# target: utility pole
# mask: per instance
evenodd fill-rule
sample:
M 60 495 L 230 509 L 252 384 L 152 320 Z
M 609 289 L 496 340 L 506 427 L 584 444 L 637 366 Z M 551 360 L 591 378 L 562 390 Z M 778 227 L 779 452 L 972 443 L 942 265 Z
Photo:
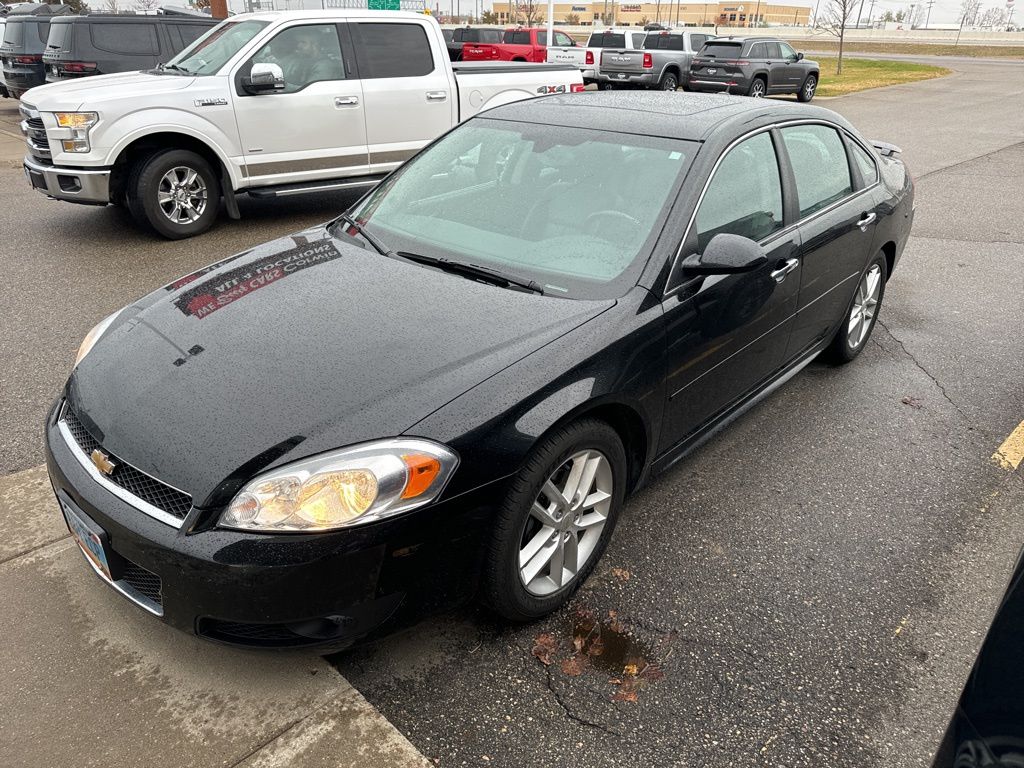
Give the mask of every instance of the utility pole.
M 754 26 L 758 26 L 758 20 L 759 12 L 760 0 L 757 0 L 754 18 Z
M 856 28 L 860 28 L 860 23 L 863 7 L 865 0 L 861 0 L 860 5 L 858 10 L 858 14 L 856 24 Z
M 935 1 L 936 0 L 927 0 L 927 11 L 924 29 L 928 29 L 930 18 L 930 13 Z
M 869 15 L 867 23 L 870 28 L 873 14 L 873 9 L 876 3 L 876 0 L 870 0 L 869 7 Z

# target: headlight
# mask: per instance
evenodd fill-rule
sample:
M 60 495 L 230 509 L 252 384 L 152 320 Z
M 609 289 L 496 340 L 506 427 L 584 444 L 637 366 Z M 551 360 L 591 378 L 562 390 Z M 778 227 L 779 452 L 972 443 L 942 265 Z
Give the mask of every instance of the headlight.
M 458 464 L 458 458 L 450 449 L 427 440 L 396 438 L 334 451 L 291 464 L 258 477 L 242 488 L 222 514 L 218 523 L 221 527 L 265 532 L 294 531 L 316 532 L 369 523 L 428 504 L 439 496 Z
M 123 310 L 118 310 L 101 321 L 89 331 L 83 340 L 79 348 L 74 364 L 76 367 L 89 352 L 104 333 Z
M 59 128 L 65 129 L 60 136 L 62 149 L 66 152 L 83 153 L 91 151 L 91 146 L 89 140 L 89 129 L 98 122 L 98 112 L 58 112 L 54 114 Z

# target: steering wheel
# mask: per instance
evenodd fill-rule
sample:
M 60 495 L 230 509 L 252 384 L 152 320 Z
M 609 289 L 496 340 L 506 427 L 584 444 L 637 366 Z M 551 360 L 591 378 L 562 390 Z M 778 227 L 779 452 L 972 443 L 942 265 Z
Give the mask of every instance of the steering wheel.
M 611 242 L 622 243 L 628 242 L 632 238 L 623 236 L 622 230 L 614 228 L 610 230 L 606 229 L 610 222 L 609 218 L 623 220 L 636 230 L 641 230 L 643 226 L 639 220 L 632 216 L 621 211 L 612 209 L 604 209 L 589 214 L 584 221 L 584 230 L 590 230 L 593 226 L 593 233 L 602 238 Z M 596 224 L 591 222 L 596 219 Z

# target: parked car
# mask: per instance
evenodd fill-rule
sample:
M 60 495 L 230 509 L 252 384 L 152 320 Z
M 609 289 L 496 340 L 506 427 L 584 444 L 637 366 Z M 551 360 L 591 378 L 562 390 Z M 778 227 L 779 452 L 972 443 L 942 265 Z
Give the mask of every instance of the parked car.
M 600 69 L 596 79 L 603 87 L 619 87 L 628 86 L 675 91 L 681 86 L 687 87 L 690 60 L 711 35 L 683 30 L 670 31 L 652 31 L 647 33 L 641 50 L 604 48 L 599 61 Z
M 6 82 L 3 76 L 3 70 L 1 65 L 0 67 L 0 97 L 7 98 L 11 97 L 11 95 L 7 89 Z M 0 41 L 2 41 L 4 37 L 4 33 L 6 22 L 5 16 L 0 16 Z
M 13 9 L 6 18 L 3 41 L 0 45 L 0 63 L 6 88 L 12 97 L 19 98 L 31 88 L 46 82 L 42 55 L 48 34 L 51 17 L 69 14 L 71 9 L 65 5 L 52 5 L 37 3 L 22 5 Z
M 171 239 L 194 236 L 213 226 L 222 196 L 230 216 L 238 218 L 237 194 L 271 197 L 373 185 L 430 141 L 483 108 L 537 95 L 583 89 L 580 73 L 572 67 L 545 64 L 516 68 L 450 63 L 438 22 L 424 14 L 357 10 L 246 13 L 222 22 L 165 65 L 151 71 L 103 76 L 85 89 L 75 81 L 37 87 L 21 105 L 29 152 L 24 164 L 31 186 L 52 198 L 86 204 L 124 203 L 138 222 Z
M 463 61 L 513 61 L 543 63 L 547 61 L 547 30 L 543 28 L 521 27 L 504 31 L 502 42 L 490 44 L 484 43 L 468 43 L 463 45 Z M 577 43 L 567 34 L 559 30 L 554 30 L 554 44 L 560 47 L 576 47 Z
M 843 364 L 864 350 L 910 232 L 914 196 L 911 178 L 891 147 L 880 153 L 842 117 L 825 109 L 715 95 L 666 100 L 662 95 L 592 93 L 514 103 L 480 113 L 429 146 L 334 221 L 258 246 L 184 277 L 104 319 L 85 338 L 70 378 L 45 424 L 47 466 L 61 509 L 96 573 L 137 604 L 187 633 L 243 645 L 343 645 L 396 627 L 478 591 L 492 608 L 510 621 L 534 620 L 564 605 L 604 552 L 626 496 L 821 355 Z
M 1024 764 L 1024 701 L 1020 695 L 1024 682 L 1024 667 L 1020 664 L 1024 654 L 1024 552 L 1018 560 L 990 628 L 964 687 L 960 698 L 933 763 L 933 768 L 1018 768 Z
M 481 43 L 492 44 L 501 42 L 503 38 L 503 29 L 487 27 L 462 27 L 445 31 L 453 33 L 448 45 L 449 59 L 454 62 L 463 60 L 463 49 L 466 43 L 474 44 Z
M 818 84 L 820 68 L 816 61 L 807 60 L 787 43 L 779 39 L 766 37 L 737 38 L 728 37 L 709 40 L 690 64 L 690 90 L 744 94 L 753 97 L 790 93 L 797 94 L 799 100 L 805 102 L 812 101 Z
M 604 49 L 608 48 L 633 50 L 642 48 L 646 33 L 636 28 L 624 27 L 626 28 L 610 28 L 591 34 L 585 47 L 575 45 L 568 47 L 547 46 L 547 61 L 553 63 L 572 63 L 580 68 L 584 83 L 597 82 L 601 54 Z
M 91 14 L 80 16 L 58 17 L 50 23 L 48 39 L 43 55 L 46 83 L 95 75 L 151 69 L 161 62 L 169 61 L 219 22 L 209 17 L 189 17 L 177 15 Z

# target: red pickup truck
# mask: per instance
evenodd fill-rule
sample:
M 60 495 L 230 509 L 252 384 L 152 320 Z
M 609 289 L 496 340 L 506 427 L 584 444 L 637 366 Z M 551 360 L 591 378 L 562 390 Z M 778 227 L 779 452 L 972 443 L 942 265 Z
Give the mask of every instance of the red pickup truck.
M 493 44 L 464 43 L 462 57 L 464 61 L 521 61 L 539 63 L 546 63 L 547 39 L 547 28 L 525 27 L 504 30 L 502 42 Z M 554 30 L 554 45 L 560 47 L 571 47 L 577 44 L 568 34 L 558 30 Z

